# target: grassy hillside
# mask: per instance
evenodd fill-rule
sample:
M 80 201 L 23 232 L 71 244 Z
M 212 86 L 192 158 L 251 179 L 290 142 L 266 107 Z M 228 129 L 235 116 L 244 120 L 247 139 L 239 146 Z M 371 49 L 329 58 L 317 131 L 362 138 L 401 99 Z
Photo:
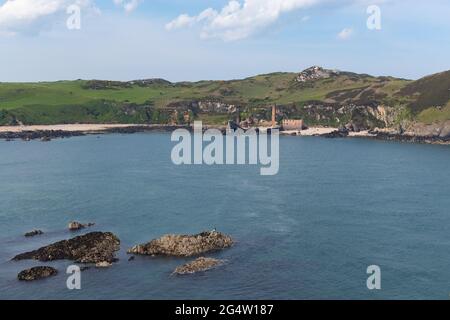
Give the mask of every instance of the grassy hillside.
M 269 106 L 275 104 L 286 107 L 290 115 L 307 117 L 301 108 L 310 103 L 339 106 L 348 105 L 382 104 L 396 107 L 407 106 L 417 118 L 427 122 L 449 118 L 448 109 L 438 110 L 433 109 L 439 104 L 444 107 L 449 100 L 450 72 L 428 77 L 414 82 L 390 77 L 375 77 L 344 72 L 331 76 L 304 82 L 296 81 L 298 73 L 276 73 L 256 76 L 241 80 L 223 81 L 210 81 L 173 83 L 160 79 L 141 80 L 128 82 L 85 80 L 33 83 L 0 83 L 0 125 L 21 123 L 27 124 L 80 123 L 150 123 L 183 122 L 183 113 L 192 112 L 194 117 L 212 123 L 224 123 L 232 116 L 224 112 L 204 111 L 192 106 L 192 102 L 211 101 L 239 106 L 243 116 L 270 117 Z M 320 117 L 310 114 L 311 120 L 316 119 L 320 123 Z

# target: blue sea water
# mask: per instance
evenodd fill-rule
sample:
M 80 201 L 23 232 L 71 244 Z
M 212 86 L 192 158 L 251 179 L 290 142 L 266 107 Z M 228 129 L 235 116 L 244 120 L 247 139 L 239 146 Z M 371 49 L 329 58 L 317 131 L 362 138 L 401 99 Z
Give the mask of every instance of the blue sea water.
M 43 142 L 0 141 L 0 298 L 5 299 L 430 299 L 448 299 L 450 292 L 450 169 L 450 148 L 446 146 L 407 144 L 356 139 L 336 139 L 280 137 L 280 173 L 275 176 L 260 176 L 258 166 L 174 166 L 169 158 L 173 144 L 169 134 L 149 134 L 89 136 Z M 97 223 L 86 232 L 97 230 L 114 232 L 121 240 L 120 261 L 108 269 L 90 269 L 82 272 L 82 290 L 67 290 L 65 268 L 73 263 L 67 261 L 44 263 L 60 270 L 56 277 L 30 283 L 18 282 L 17 273 L 25 268 L 43 264 L 36 261 L 9 261 L 15 255 L 75 235 L 65 230 L 70 220 Z M 197 233 L 214 227 L 237 240 L 233 248 L 208 255 L 228 261 L 225 265 L 207 272 L 188 276 L 171 276 L 172 271 L 189 259 L 138 257 L 129 263 L 125 249 L 168 233 Z M 367 269 L 370 265 L 380 265 L 382 290 L 367 290 Z M 43 229 L 44 235 L 28 239 L 22 234 L 36 228 Z

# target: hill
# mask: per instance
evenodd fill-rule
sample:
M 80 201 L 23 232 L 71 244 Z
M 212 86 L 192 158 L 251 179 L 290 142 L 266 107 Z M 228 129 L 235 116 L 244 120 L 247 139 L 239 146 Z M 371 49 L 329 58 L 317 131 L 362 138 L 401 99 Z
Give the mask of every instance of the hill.
M 270 119 L 270 106 L 276 103 L 279 107 L 278 118 L 304 118 L 308 124 L 344 125 L 350 122 L 359 127 L 392 126 L 405 121 L 441 121 L 450 119 L 450 71 L 413 81 L 389 77 L 375 77 L 368 75 L 313 67 L 298 73 L 272 73 L 238 80 L 186 82 L 172 83 L 162 79 L 148 79 L 123 82 L 118 81 L 86 80 L 28 83 L 0 83 L 0 125 L 15 124 L 104 123 L 183 123 L 199 118 L 210 124 L 222 124 L 231 119 L 235 119 L 238 111 L 242 118 L 255 121 Z

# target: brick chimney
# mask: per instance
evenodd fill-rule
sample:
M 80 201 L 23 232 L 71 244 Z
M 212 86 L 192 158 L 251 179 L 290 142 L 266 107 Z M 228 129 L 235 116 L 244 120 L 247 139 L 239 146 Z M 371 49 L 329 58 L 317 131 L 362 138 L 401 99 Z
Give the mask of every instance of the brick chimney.
M 276 125 L 276 105 L 273 105 L 272 108 L 272 127 L 275 127 Z

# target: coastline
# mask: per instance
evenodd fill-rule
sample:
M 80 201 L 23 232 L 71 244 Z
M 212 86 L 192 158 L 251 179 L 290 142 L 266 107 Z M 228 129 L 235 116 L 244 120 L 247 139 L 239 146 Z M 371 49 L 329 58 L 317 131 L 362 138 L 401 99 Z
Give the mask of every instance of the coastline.
M 0 138 L 9 141 L 17 139 L 21 139 L 26 141 L 39 139 L 43 141 L 49 141 L 55 138 L 65 138 L 88 135 L 114 133 L 121 133 L 125 134 L 130 133 L 160 131 L 169 132 L 179 128 L 187 128 L 185 126 L 150 124 L 147 125 L 143 124 L 59 124 L 57 125 L 39 125 L 7 126 L 0 126 Z
M 114 133 L 130 134 L 141 132 L 170 132 L 176 129 L 183 128 L 191 129 L 189 126 L 177 125 L 151 124 L 59 124 L 55 125 L 33 125 L 11 126 L 0 126 L 0 140 L 5 140 L 9 141 L 19 139 L 27 141 L 34 140 L 49 141 L 56 138 L 65 138 L 88 135 Z M 394 141 L 414 143 L 429 144 L 450 145 L 450 139 L 445 139 L 434 136 L 423 136 L 408 132 L 401 134 L 388 130 L 366 130 L 355 132 L 332 127 L 311 127 L 301 131 L 281 131 L 280 135 L 290 136 L 309 137 L 313 136 L 331 138 L 360 138 L 389 141 Z M 205 128 L 215 128 L 224 131 L 225 126 L 217 126 L 205 125 Z
M 118 124 L 59 124 L 57 125 L 35 125 L 13 126 L 0 126 L 0 133 L 11 132 L 41 131 L 56 131 L 81 132 L 96 132 L 103 131 L 114 128 L 123 128 L 131 126 L 138 126 L 140 125 Z

